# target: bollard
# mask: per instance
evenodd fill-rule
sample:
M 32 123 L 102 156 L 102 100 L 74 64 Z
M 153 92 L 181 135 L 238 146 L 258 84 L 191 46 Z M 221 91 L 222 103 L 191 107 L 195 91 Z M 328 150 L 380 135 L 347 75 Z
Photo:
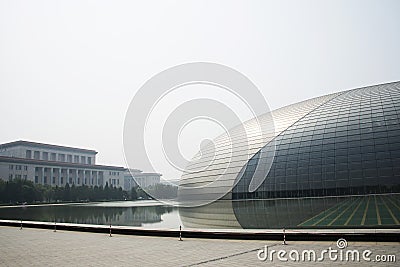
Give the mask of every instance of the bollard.
M 22 229 L 22 220 L 21 218 L 20 229 L 21 231 Z
M 282 245 L 287 245 L 286 240 L 285 232 L 285 228 L 283 228 L 283 241 Z
M 112 227 L 110 222 L 110 226 L 109 237 L 112 237 L 112 232 L 111 227 Z
M 182 237 L 181 232 L 182 228 L 180 225 L 179 232 L 179 241 L 182 241 Z

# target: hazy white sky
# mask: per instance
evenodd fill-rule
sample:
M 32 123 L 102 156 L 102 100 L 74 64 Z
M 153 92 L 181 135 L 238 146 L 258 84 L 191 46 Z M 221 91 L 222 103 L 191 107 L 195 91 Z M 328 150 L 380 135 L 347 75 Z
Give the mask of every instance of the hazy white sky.
M 125 113 L 134 94 L 145 81 L 164 69 L 187 62 L 204 61 L 219 63 L 232 67 L 246 75 L 259 87 L 273 109 L 313 97 L 341 90 L 387 82 L 400 80 L 400 1 L 337 1 L 80 1 L 32 1 L 0 0 L 0 104 L 1 120 L 0 143 L 21 139 L 95 149 L 99 151 L 98 163 L 124 166 L 122 143 L 123 124 Z

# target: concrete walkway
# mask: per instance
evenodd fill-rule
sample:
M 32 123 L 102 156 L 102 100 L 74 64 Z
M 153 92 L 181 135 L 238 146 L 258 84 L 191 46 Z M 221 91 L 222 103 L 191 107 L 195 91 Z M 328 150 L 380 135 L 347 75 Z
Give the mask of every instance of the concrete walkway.
M 123 235 L 114 235 L 110 237 L 105 234 L 67 231 L 59 231 L 55 232 L 51 230 L 25 228 L 21 230 L 17 227 L 10 227 L 0 226 L 0 266 L 164 266 L 283 266 L 310 266 L 314 262 L 296 262 L 292 261 L 282 262 L 276 258 L 272 261 L 260 261 L 257 256 L 258 251 L 268 245 L 270 249 L 289 251 L 295 249 L 299 251 L 310 249 L 321 251 L 330 247 L 337 249 L 336 242 L 289 242 L 286 247 L 275 241 L 227 240 L 203 239 L 184 239 L 181 243 L 177 238 L 163 237 L 154 237 Z M 379 254 L 384 255 L 395 255 L 396 260 L 400 261 L 400 243 L 381 243 L 349 242 L 348 249 L 357 249 L 361 251 L 367 249 L 372 251 L 372 258 Z M 360 262 L 330 261 L 328 257 L 317 265 L 387 266 L 399 266 L 394 262 L 368 262 L 361 260 Z

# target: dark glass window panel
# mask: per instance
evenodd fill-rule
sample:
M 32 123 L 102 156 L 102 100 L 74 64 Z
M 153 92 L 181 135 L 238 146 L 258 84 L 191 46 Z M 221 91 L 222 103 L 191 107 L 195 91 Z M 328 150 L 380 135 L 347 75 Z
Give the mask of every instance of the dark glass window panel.
M 298 168 L 298 173 L 299 175 L 308 174 L 308 168 L 304 168 L 306 167 L 302 168 Z
M 373 169 L 364 169 L 363 172 L 364 177 L 377 177 L 378 173 L 376 169 L 375 168 Z
M 374 136 L 375 139 L 380 138 L 387 138 L 387 133 L 385 127 L 382 132 L 374 132 L 373 136 Z
M 361 141 L 359 140 L 355 140 L 351 141 L 349 140 L 348 144 L 347 142 L 349 148 L 350 147 L 360 147 L 361 145 Z
M 306 141 L 310 141 L 312 138 L 312 136 L 310 135 L 305 135 L 307 136 L 302 136 L 301 139 L 302 142 Z
M 385 160 L 377 160 L 377 166 L 378 168 L 391 167 L 389 168 L 393 167 L 392 163 L 393 162 L 389 159 Z
M 320 140 L 312 140 L 311 145 L 314 146 L 318 146 L 323 144 L 323 143 L 322 139 L 318 139 Z
M 321 181 L 321 174 L 317 173 L 311 173 L 309 176 L 309 180 L 310 182 L 317 181 Z
M 319 162 L 319 165 L 320 163 L 319 159 L 320 160 L 322 156 L 320 155 L 322 155 L 321 152 L 314 152 L 310 153 L 310 163 L 311 161 L 315 162 L 315 161 Z
M 349 178 L 362 178 L 362 171 L 360 170 L 351 170 L 349 174 Z
M 335 164 L 335 158 L 333 157 L 327 157 L 327 156 L 323 158 L 323 160 L 325 163 L 326 164 Z
M 337 141 L 339 142 L 335 144 L 335 146 L 337 150 L 342 149 L 347 149 L 348 145 L 348 144 L 347 142 L 343 142 L 339 141 L 341 142 Z
M 391 162 L 392 160 L 392 166 L 395 167 L 400 167 L 400 158 L 392 158 Z
M 289 168 L 287 169 L 286 170 L 286 175 L 288 176 L 292 176 L 297 177 L 294 175 L 297 175 L 297 168 Z
M 339 163 L 341 164 L 335 164 L 335 170 L 338 171 L 347 171 L 348 169 L 348 165 L 343 163 Z
M 348 157 L 346 156 L 337 156 L 335 159 L 335 163 L 338 164 L 343 163 L 347 163 L 348 161 Z
M 322 172 L 334 172 L 335 170 L 335 165 L 333 164 L 324 164 L 322 167 Z
M 393 176 L 393 172 L 392 168 L 379 168 L 378 171 L 380 177 L 386 177 Z
M 364 144 L 361 148 L 362 153 L 372 153 L 376 150 L 375 149 L 373 145 L 370 145 Z
M 311 146 L 311 151 L 312 153 L 321 152 L 323 149 L 322 145 L 317 145 L 319 146 Z
M 310 166 L 309 171 L 309 173 L 316 173 L 320 174 L 322 171 L 320 164 L 319 166 Z
M 361 140 L 361 135 L 359 134 L 351 134 L 351 136 L 349 132 L 348 141 L 349 142 L 357 141 Z
M 375 160 L 375 153 L 365 153 L 363 154 L 362 155 L 362 160 L 364 161 L 368 161 Z
M 371 142 L 372 144 L 373 140 L 373 136 L 372 132 L 368 133 L 362 133 L 360 137 L 361 141 L 364 142 Z
M 375 145 L 379 145 L 386 144 L 388 143 L 388 139 L 386 138 L 380 138 L 378 139 L 374 139 L 374 141 Z
M 335 137 L 335 133 L 334 132 L 330 132 L 328 133 L 324 133 L 323 139 L 324 138 L 331 138 Z
M 347 188 L 349 185 L 349 180 L 347 179 L 343 179 L 345 180 L 337 180 L 337 182 L 336 186 L 340 188 Z
M 288 161 L 286 167 L 289 168 L 296 168 L 298 163 L 297 164 L 297 160 L 293 160 L 295 161 Z
M 376 168 L 376 161 L 374 160 L 372 161 L 363 161 L 362 164 L 363 168 Z
M 351 179 L 350 182 L 350 186 L 356 187 L 360 187 L 364 185 L 364 180 L 362 179 Z M 358 194 L 362 192 L 359 191 L 354 193 L 358 193 Z
M 389 137 L 388 138 L 388 143 L 391 144 L 397 143 L 400 142 L 400 138 L 396 136 L 397 137 L 391 136 Z
M 388 152 L 377 152 L 376 155 L 376 159 L 389 159 L 390 157 L 390 153 Z
M 326 181 L 324 182 L 326 189 L 331 189 L 336 188 L 336 181 Z
M 360 157 L 361 160 L 360 154 L 361 152 L 361 148 L 359 147 L 350 147 L 352 148 L 348 148 L 348 150 L 347 150 L 349 155 L 355 155 Z M 353 159 L 356 157 L 352 157 Z
M 333 138 L 325 138 L 327 139 L 323 139 L 323 143 L 324 145 L 327 144 L 334 144 L 335 143 L 335 139 Z
M 298 154 L 299 148 L 295 147 L 297 148 L 291 148 L 288 150 L 288 154 Z
M 296 148 L 297 150 L 300 146 L 300 143 L 298 142 L 294 142 L 292 141 L 289 145 L 289 150 Z
M 337 157 L 340 156 L 347 156 L 348 152 L 348 149 L 346 148 L 344 149 L 337 149 L 335 150 L 335 154 Z
M 360 162 L 349 162 L 348 164 L 348 168 L 351 169 L 361 169 L 362 167 L 362 163 Z

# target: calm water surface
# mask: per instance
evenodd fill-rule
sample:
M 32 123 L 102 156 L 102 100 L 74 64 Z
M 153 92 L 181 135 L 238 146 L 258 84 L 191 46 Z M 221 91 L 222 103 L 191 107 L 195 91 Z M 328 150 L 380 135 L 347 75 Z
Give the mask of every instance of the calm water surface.
M 115 202 L 93 203 L 76 204 L 50 205 L 41 205 L 6 207 L 0 207 L 0 219 L 5 219 L 56 222 L 74 223 L 85 224 L 118 225 L 141 227 L 148 229 L 159 228 L 167 228 L 176 229 L 182 224 L 179 216 L 179 212 L 177 208 L 163 205 L 164 204 L 154 201 L 131 201 Z

